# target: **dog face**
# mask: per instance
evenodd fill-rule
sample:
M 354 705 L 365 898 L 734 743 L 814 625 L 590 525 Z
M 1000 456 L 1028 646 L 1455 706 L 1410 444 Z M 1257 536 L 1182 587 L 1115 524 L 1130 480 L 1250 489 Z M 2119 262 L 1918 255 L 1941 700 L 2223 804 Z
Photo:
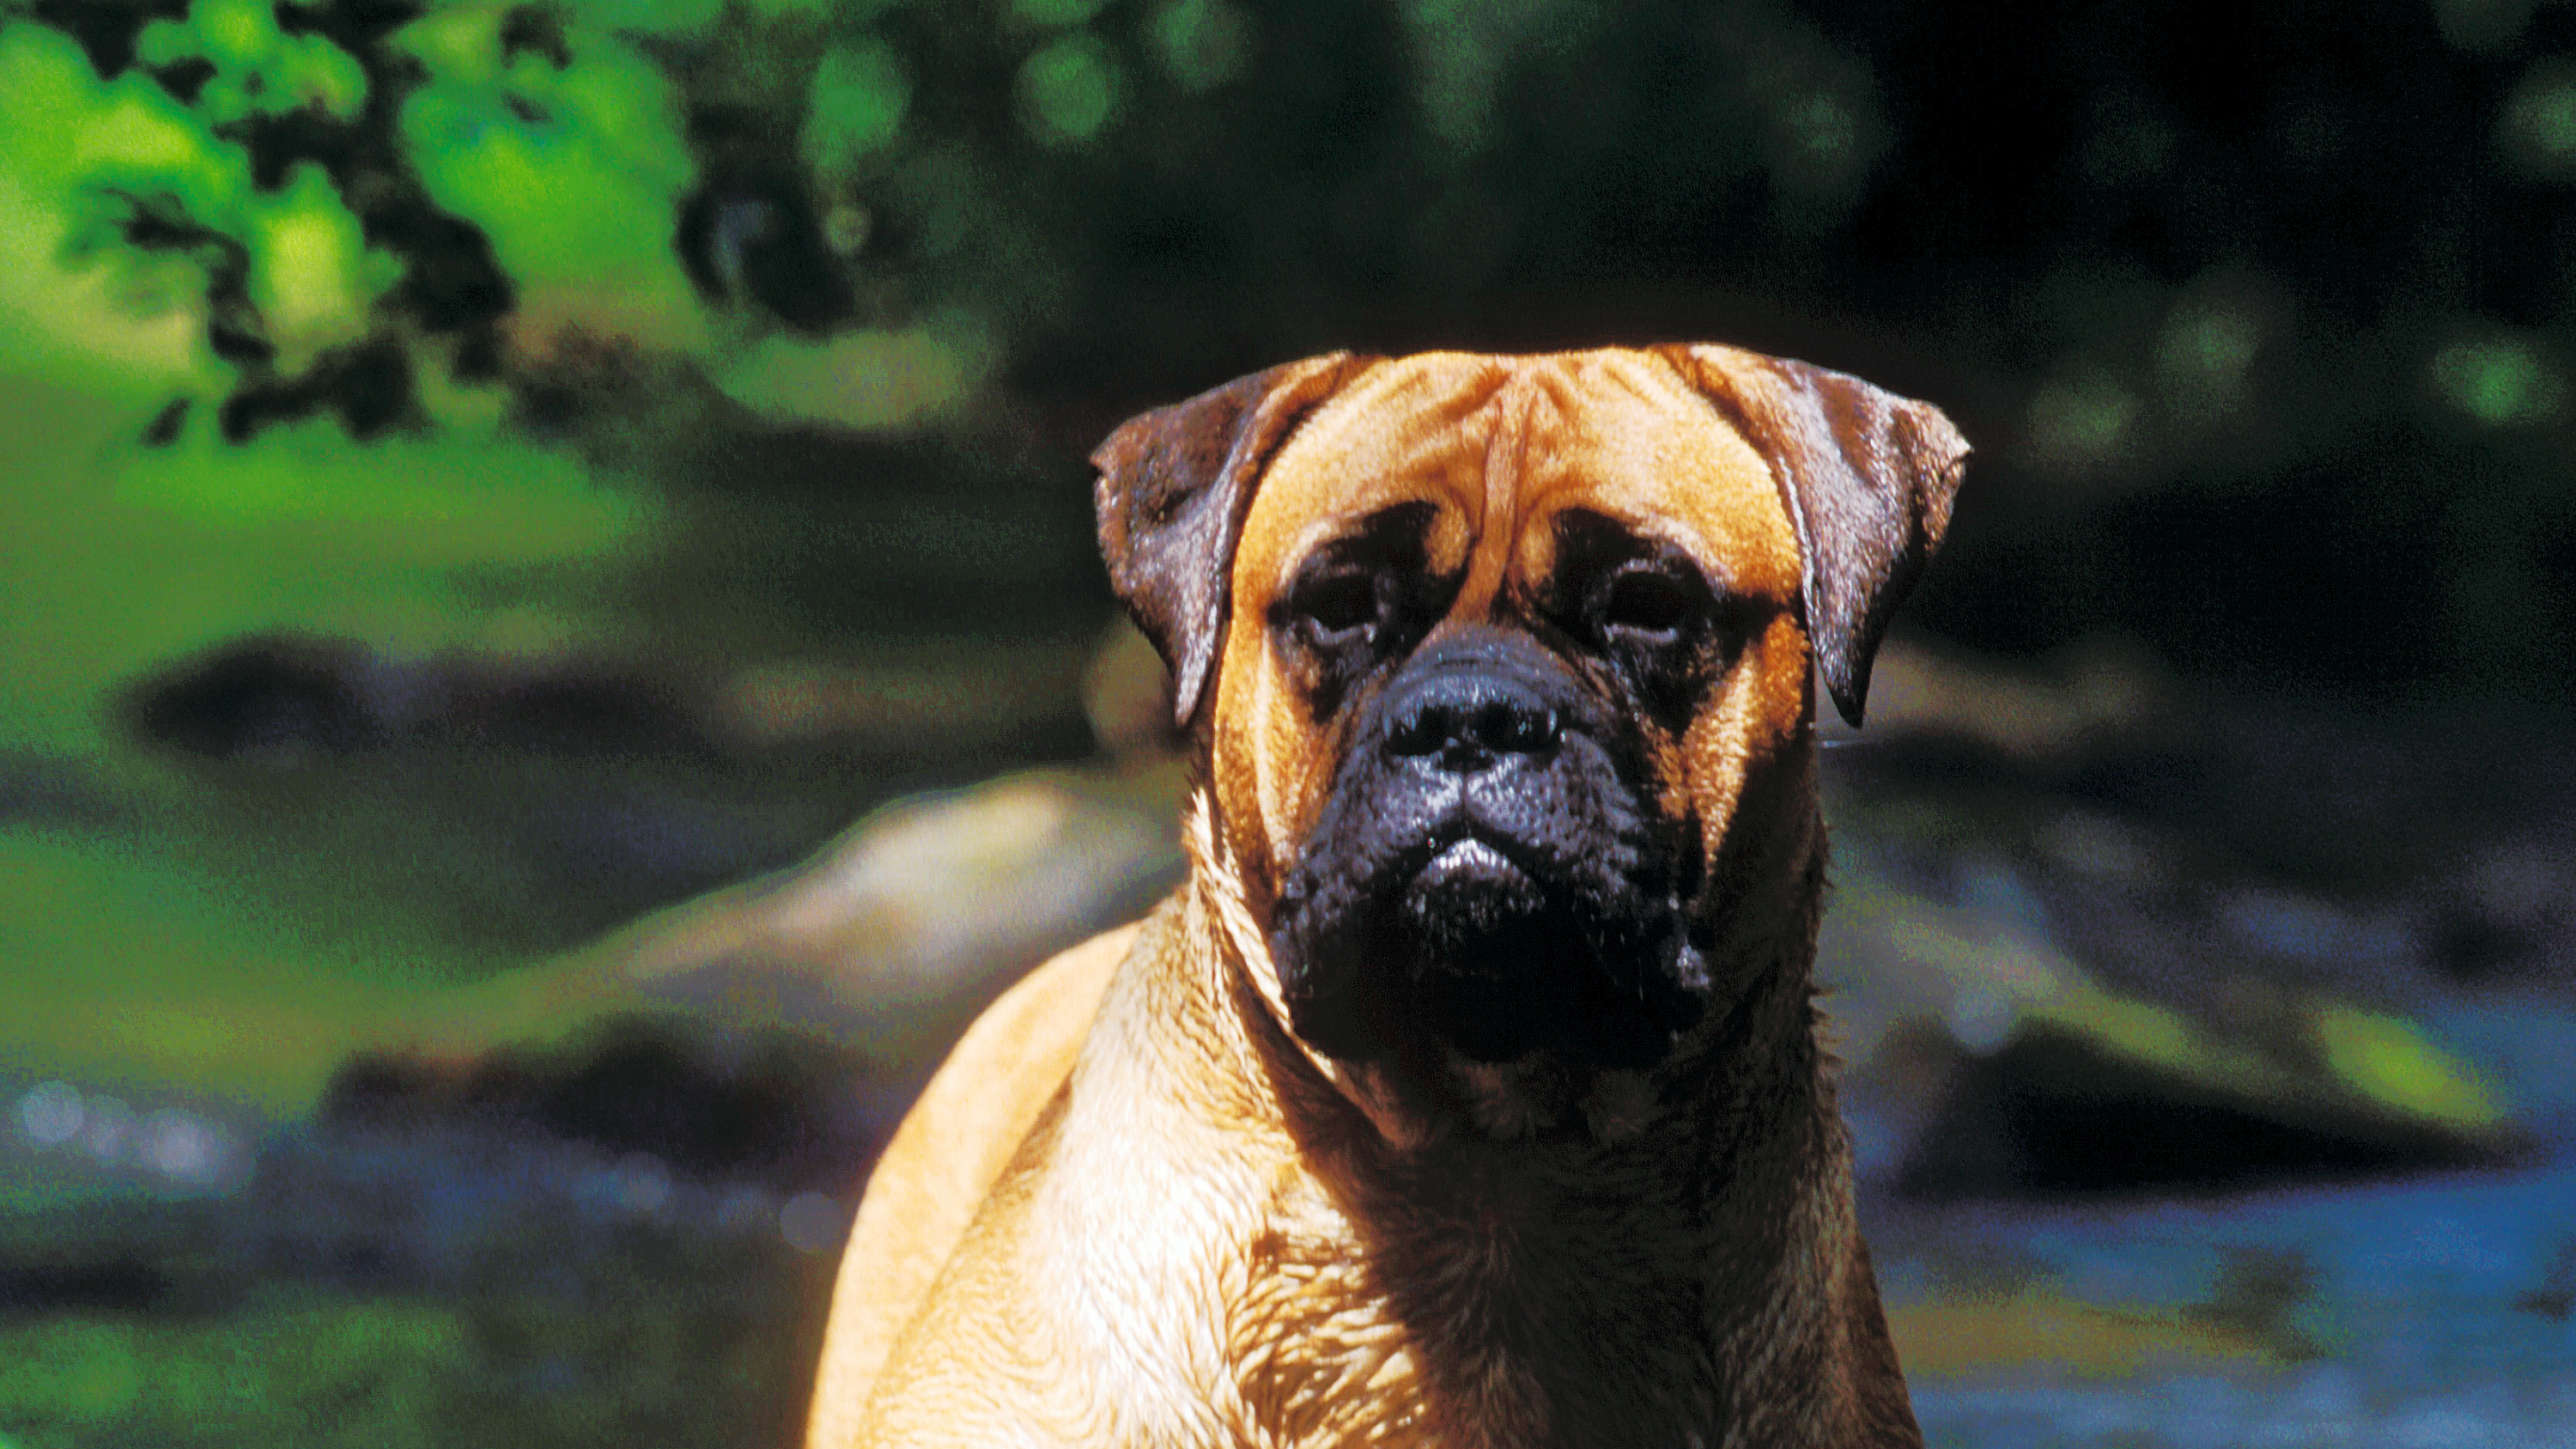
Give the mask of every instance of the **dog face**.
M 1856 723 L 1878 634 L 1944 527 L 1966 447 L 1937 411 L 1820 370 L 1722 347 L 1508 357 L 1321 358 L 1264 373 L 1126 425 L 1098 453 L 1102 534 L 1114 581 L 1174 669 L 1179 716 L 1203 725 L 1215 824 L 1267 946 L 1265 988 L 1306 1046 L 1339 1063 L 1378 1064 L 1444 1053 L 1479 1065 L 1539 1058 L 1594 1069 L 1653 1068 L 1741 981 L 1727 979 L 1729 919 L 1770 874 L 1805 869 L 1812 853 L 1810 663 Z M 1783 852 L 1774 808 L 1807 811 Z

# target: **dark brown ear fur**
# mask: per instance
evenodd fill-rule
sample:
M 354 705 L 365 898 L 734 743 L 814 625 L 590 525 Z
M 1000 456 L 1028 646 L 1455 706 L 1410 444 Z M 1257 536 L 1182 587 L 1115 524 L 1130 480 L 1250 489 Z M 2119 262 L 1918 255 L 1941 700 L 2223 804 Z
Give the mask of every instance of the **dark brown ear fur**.
M 1239 533 L 1260 474 L 1300 421 L 1371 360 L 1335 353 L 1266 370 L 1123 423 L 1092 455 L 1099 539 L 1114 588 L 1173 673 L 1176 722 L 1187 728 L 1205 691 L 1224 630 L 1230 569 Z
M 1801 543 L 1805 618 L 1819 673 L 1845 721 L 1860 725 L 1874 654 L 1893 615 L 1945 534 L 1969 446 L 1938 408 L 1887 393 L 1855 378 L 1806 364 L 1716 344 L 1655 349 L 1728 416 L 1771 463 Z

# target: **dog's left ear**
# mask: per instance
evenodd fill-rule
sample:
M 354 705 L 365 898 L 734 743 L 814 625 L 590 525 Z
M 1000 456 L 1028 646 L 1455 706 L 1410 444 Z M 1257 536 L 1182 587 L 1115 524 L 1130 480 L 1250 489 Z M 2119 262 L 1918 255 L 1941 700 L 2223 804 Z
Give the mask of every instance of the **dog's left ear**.
M 1891 394 L 1843 373 L 1721 345 L 1690 345 L 1655 349 L 1731 420 L 1770 463 L 1801 545 L 1804 619 L 1820 674 L 1842 717 L 1860 725 L 1874 656 L 1887 625 L 1946 532 L 1969 446 L 1938 407 Z
M 1224 632 L 1233 555 L 1259 476 L 1301 421 L 1371 360 L 1337 352 L 1269 369 L 1125 422 L 1092 455 L 1099 540 L 1114 589 L 1172 671 L 1176 724 L 1187 729 L 1204 694 Z

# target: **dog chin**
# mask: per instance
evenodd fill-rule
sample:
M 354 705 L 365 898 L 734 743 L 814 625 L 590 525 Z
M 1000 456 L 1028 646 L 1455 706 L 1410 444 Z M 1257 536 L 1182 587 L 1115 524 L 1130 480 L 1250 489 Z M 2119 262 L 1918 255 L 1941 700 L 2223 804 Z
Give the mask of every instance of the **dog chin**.
M 1382 870 L 1364 891 L 1292 890 L 1271 943 L 1295 1030 L 1320 1052 L 1346 1061 L 1369 1062 L 1430 1052 L 1476 1064 L 1505 1064 L 1540 1056 L 1574 1066 L 1637 1070 L 1655 1065 L 1700 1015 L 1707 981 L 1676 904 L 1635 901 L 1616 911 L 1521 864 L 1507 843 L 1468 836 L 1440 846 L 1419 867 Z

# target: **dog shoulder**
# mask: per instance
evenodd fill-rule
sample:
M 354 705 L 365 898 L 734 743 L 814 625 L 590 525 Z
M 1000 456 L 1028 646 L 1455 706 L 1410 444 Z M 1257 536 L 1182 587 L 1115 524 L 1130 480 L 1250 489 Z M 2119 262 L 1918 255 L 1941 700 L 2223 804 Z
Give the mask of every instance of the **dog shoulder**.
M 836 1285 L 812 1417 L 811 1444 L 830 1447 L 851 1441 L 871 1388 L 897 1337 L 919 1308 L 980 1207 L 1068 1076 L 1111 978 L 1134 946 L 1143 923 L 1132 923 L 1101 934 L 1054 957 L 1009 990 L 976 1020 L 929 1083 L 882 1156 L 866 1188 Z

